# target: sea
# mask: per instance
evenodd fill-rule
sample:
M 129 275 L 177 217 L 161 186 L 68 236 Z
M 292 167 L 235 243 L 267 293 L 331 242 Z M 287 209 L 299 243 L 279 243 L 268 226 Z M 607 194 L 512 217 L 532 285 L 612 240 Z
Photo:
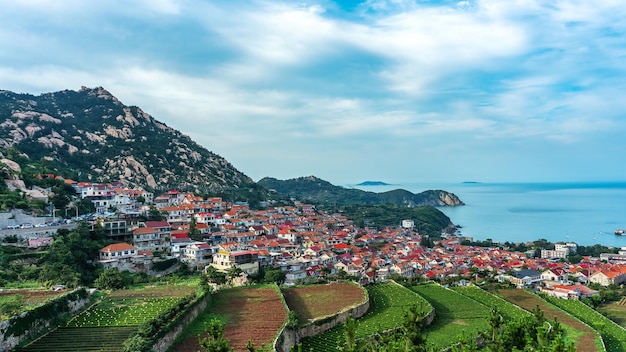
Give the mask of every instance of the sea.
M 382 192 L 400 188 L 416 193 L 431 189 L 444 190 L 455 194 L 464 202 L 464 206 L 438 208 L 447 215 L 455 225 L 461 226 L 459 233 L 480 240 L 491 239 L 496 242 L 521 242 L 534 241 L 542 238 L 552 242 L 564 241 L 586 246 L 597 244 L 618 247 L 626 246 L 626 236 L 615 236 L 615 229 L 626 229 L 626 181 L 621 182 L 575 182 L 529 183 L 494 183 L 472 182 L 450 183 L 415 183 L 375 186 L 343 185 L 348 188 L 355 188 L 375 192 Z

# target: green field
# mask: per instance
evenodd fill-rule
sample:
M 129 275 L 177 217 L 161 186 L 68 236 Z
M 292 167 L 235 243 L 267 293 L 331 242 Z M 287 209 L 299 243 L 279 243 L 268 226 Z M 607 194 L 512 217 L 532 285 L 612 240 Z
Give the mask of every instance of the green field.
M 479 332 L 488 331 L 489 327 L 488 320 L 490 309 L 470 298 L 436 284 L 428 284 L 411 287 L 412 289 L 427 300 L 435 308 L 435 321 L 423 331 L 428 345 L 438 349 L 442 349 L 449 346 L 463 335 L 467 337 L 476 336 Z
M 175 306 L 182 299 L 178 298 L 150 298 L 146 299 L 128 298 L 107 298 L 75 317 L 67 323 L 67 327 L 90 327 L 107 326 L 111 327 L 118 326 L 137 326 L 157 317 L 162 312 Z
M 394 329 L 401 325 L 405 313 L 412 306 L 416 304 L 421 308 L 424 316 L 431 310 L 431 306 L 423 298 L 406 288 L 391 282 L 386 282 L 373 285 L 367 287 L 368 294 L 370 298 L 370 308 L 364 316 L 358 319 L 358 325 L 356 334 L 356 338 L 363 338 L 388 330 Z M 339 326 L 319 335 L 302 340 L 303 351 L 309 351 L 311 348 L 314 351 L 333 351 L 338 350 L 337 347 L 344 345 L 343 326 Z
M 69 328 L 63 327 L 55 330 L 25 347 L 20 351 L 29 352 L 75 351 L 80 352 L 119 352 L 123 347 L 124 341 L 137 329 L 134 327 L 111 327 L 89 328 Z
M 544 297 L 544 299 L 584 322 L 599 332 L 603 339 L 606 347 L 606 351 L 611 352 L 626 352 L 626 331 L 625 329 L 582 302 L 577 300 L 572 300 L 560 299 L 552 297 Z
M 484 305 L 491 309 L 496 309 L 505 319 L 510 320 L 519 319 L 531 315 L 531 313 L 503 299 L 475 286 L 461 286 L 453 288 L 453 290 Z
M 64 326 L 58 328 L 23 348 L 24 351 L 120 351 L 125 340 L 136 331 L 139 326 L 158 317 L 162 313 L 184 301 L 186 295 L 195 294 L 196 287 L 190 286 L 154 286 L 131 290 L 120 290 L 112 292 L 73 318 Z

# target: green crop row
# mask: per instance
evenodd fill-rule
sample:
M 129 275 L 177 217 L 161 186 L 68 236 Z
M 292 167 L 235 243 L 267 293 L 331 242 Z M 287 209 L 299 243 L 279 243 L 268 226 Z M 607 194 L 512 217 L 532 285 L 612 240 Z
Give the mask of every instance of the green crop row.
M 415 293 L 408 289 L 392 282 L 386 282 L 368 286 L 367 289 L 370 301 L 370 307 L 367 313 L 362 317 L 358 319 L 358 324 L 356 334 L 356 338 L 364 338 L 379 333 L 399 327 L 403 320 L 404 315 L 412 306 L 417 305 L 421 309 L 424 316 L 429 313 L 432 308 L 424 299 Z M 302 341 L 304 351 L 308 351 L 312 349 L 315 351 L 336 351 L 337 347 L 344 345 L 344 333 L 343 326 L 339 326 L 326 332 L 313 337 L 307 338 Z
M 123 343 L 136 329 L 135 327 L 102 327 L 100 328 L 61 328 L 57 329 L 31 344 L 20 350 L 26 352 L 72 351 L 80 351 L 84 352 L 91 351 L 121 351 Z
M 464 335 L 467 337 L 475 336 L 480 332 L 489 330 L 488 316 L 491 309 L 470 298 L 436 284 L 427 284 L 412 287 L 412 289 L 427 300 L 435 308 L 435 319 L 432 324 L 425 329 L 424 334 L 428 344 L 437 349 L 441 349 L 447 347 L 456 339 Z
M 626 330 L 611 320 L 596 311 L 582 302 L 577 300 L 568 300 L 545 296 L 543 298 L 547 301 L 562 309 L 598 331 L 601 335 L 605 344 L 607 352 L 621 352 L 626 351 Z
M 480 303 L 492 309 L 497 309 L 504 318 L 510 320 L 519 319 L 531 315 L 531 313 L 503 299 L 475 286 L 462 286 L 453 288 L 455 291 Z
M 156 317 L 164 311 L 176 305 L 182 299 L 178 298 L 149 298 L 143 300 L 135 299 L 131 300 L 121 301 L 106 299 L 94 306 L 83 312 L 67 323 L 68 327 L 119 326 L 135 326 L 140 325 Z

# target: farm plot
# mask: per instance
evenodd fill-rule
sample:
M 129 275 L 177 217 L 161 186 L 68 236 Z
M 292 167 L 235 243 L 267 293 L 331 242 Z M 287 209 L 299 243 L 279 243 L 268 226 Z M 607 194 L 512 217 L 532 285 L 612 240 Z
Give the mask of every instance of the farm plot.
M 145 299 L 108 297 L 75 317 L 67 323 L 68 327 L 130 326 L 137 326 L 157 317 L 161 313 L 175 306 L 180 300 L 180 298 L 151 298 Z
M 9 290 L 0 292 L 0 321 L 8 319 L 12 316 L 19 314 L 25 311 L 33 309 L 42 305 L 50 300 L 66 293 L 68 291 L 32 290 L 24 290 Z
M 600 333 L 604 341 L 607 351 L 626 351 L 626 330 L 590 307 L 577 300 L 568 300 L 551 297 L 543 298 L 594 328 Z
M 416 304 L 421 308 L 425 316 L 432 308 L 428 302 L 418 295 L 410 290 L 394 283 L 379 283 L 379 284 L 368 286 L 367 290 L 370 300 L 370 308 L 364 316 L 358 319 L 358 325 L 356 333 L 356 338 L 364 338 L 388 330 L 393 329 L 401 325 L 405 313 L 412 306 Z M 339 326 L 319 335 L 302 340 L 303 351 L 336 351 L 337 347 L 344 345 L 343 326 Z
M 366 296 L 363 288 L 355 284 L 347 283 L 334 283 L 325 285 L 316 285 L 283 289 L 282 292 L 289 309 L 296 312 L 299 318 L 301 323 L 328 316 L 335 314 L 343 310 L 356 305 L 365 301 Z
M 463 286 L 461 287 L 455 287 L 454 290 L 459 293 L 474 300 L 492 309 L 494 308 L 498 310 L 503 317 L 508 320 L 519 319 L 531 315 L 531 313 L 501 298 L 475 286 Z
M 529 311 L 533 310 L 538 306 L 543 311 L 546 318 L 552 320 L 557 319 L 566 329 L 568 336 L 575 341 L 575 347 L 576 351 L 602 351 L 602 342 L 597 332 L 577 319 L 563 311 L 554 307 L 535 295 L 520 289 L 508 289 L 504 290 L 500 290 L 496 293 L 508 301 Z
M 244 351 L 248 340 L 252 341 L 257 348 L 272 343 L 278 332 L 287 319 L 287 312 L 277 288 L 271 287 L 243 288 L 237 288 L 220 290 L 215 296 L 208 315 L 212 318 L 216 318 L 225 323 L 224 335 L 230 342 L 230 346 L 236 351 Z M 197 335 L 185 339 L 171 350 L 177 352 L 197 352 L 200 348 Z M 199 317 L 199 321 L 206 320 L 207 317 Z
M 425 329 L 424 333 L 428 345 L 432 346 L 438 350 L 447 347 L 456 341 L 463 333 L 466 336 L 475 336 L 480 332 L 489 330 L 488 317 L 489 309 L 476 301 L 465 296 L 436 284 L 427 284 L 412 287 L 412 289 L 427 300 L 435 308 L 435 318 L 432 324 Z
M 63 351 L 92 352 L 90 351 L 107 352 L 119 352 L 123 347 L 124 341 L 135 331 L 136 327 L 103 327 L 101 328 L 59 328 L 30 344 L 21 350 L 25 352 L 40 352 Z

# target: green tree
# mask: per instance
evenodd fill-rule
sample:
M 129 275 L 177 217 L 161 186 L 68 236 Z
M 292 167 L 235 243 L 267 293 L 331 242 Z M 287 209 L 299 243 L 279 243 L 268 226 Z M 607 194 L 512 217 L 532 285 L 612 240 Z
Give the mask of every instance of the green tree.
M 190 221 L 188 235 L 190 238 L 196 241 L 201 241 L 202 237 L 200 231 L 197 227 L 197 224 L 195 216 L 192 216 Z
M 139 335 L 133 335 L 132 337 L 124 341 L 122 352 L 134 352 L 149 351 L 151 347 L 149 343 L 146 339 Z
M 283 283 L 284 283 L 285 279 L 286 279 L 286 275 L 281 269 L 277 268 L 275 269 L 265 269 L 264 273 L 263 282 L 266 283 L 275 283 L 279 285 Z
M 207 266 L 205 270 L 208 281 L 217 285 L 222 285 L 226 283 L 227 282 L 225 273 L 218 270 L 213 266 L 209 265 L 210 266 Z
M 237 266 L 231 266 L 233 267 L 229 268 L 226 274 L 228 281 L 229 284 L 232 284 L 234 280 L 235 279 L 239 277 L 240 277 L 243 272 L 243 270 Z
M 95 287 L 99 289 L 120 289 L 124 287 L 124 281 L 122 275 L 118 270 L 114 269 L 104 269 L 98 277 L 94 282 Z
M 224 325 L 217 319 L 212 319 L 207 328 L 207 336 L 205 337 L 198 336 L 200 346 L 207 352 L 230 352 L 234 350 L 230 346 L 230 341 L 224 337 Z
M 151 205 L 147 216 L 147 220 L 152 221 L 161 221 L 165 219 L 165 217 L 163 213 L 153 205 Z

